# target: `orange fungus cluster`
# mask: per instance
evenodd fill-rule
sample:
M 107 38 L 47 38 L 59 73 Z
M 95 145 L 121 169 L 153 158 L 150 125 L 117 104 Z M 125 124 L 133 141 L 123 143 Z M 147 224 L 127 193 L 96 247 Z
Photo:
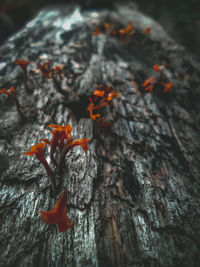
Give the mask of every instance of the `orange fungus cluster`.
M 56 124 L 50 124 L 52 137 L 50 141 L 48 138 L 39 139 L 40 142 L 30 147 L 30 151 L 25 152 L 26 157 L 35 155 L 38 160 L 42 163 L 50 178 L 54 196 L 56 196 L 57 186 L 55 177 L 61 176 L 61 171 L 65 157 L 69 150 L 76 146 L 81 146 L 84 151 L 88 150 L 89 139 L 73 139 L 71 132 L 72 132 L 72 127 L 68 124 L 64 125 L 64 126 Z M 119 95 L 111 86 L 97 85 L 91 97 L 88 98 L 90 102 L 87 108 L 91 119 L 97 122 L 99 126 L 105 126 L 104 117 L 102 114 L 102 109 L 107 106 L 111 106 L 113 98 L 118 98 Z M 59 232 L 64 232 L 73 226 L 66 214 L 67 202 L 67 193 L 65 189 L 64 191 L 60 196 L 55 206 L 52 210 L 46 212 L 41 210 L 41 219 L 47 224 L 57 224 Z M 173 83 L 168 81 L 164 72 L 166 67 L 165 63 L 161 65 L 154 64 L 153 68 L 159 75 L 159 77 L 149 77 L 142 85 L 146 91 L 152 92 L 157 88 L 161 89 L 165 94 L 173 88 Z M 104 23 L 101 27 L 97 27 L 92 33 L 96 36 L 105 33 L 108 35 L 117 37 L 125 42 L 126 38 L 135 34 L 134 22 L 129 22 L 128 25 L 123 28 L 118 28 L 108 23 Z M 63 77 L 63 70 L 61 66 L 57 65 L 52 68 L 50 60 L 48 61 L 42 65 L 38 65 L 38 70 L 35 70 L 35 74 L 40 70 L 43 76 L 49 79 L 53 79 L 55 85 L 56 75 Z M 23 115 L 20 109 L 20 106 L 15 94 L 15 90 L 13 86 L 8 89 L 4 88 L 0 90 L 0 94 L 5 94 L 15 99 L 18 111 L 23 118 Z M 27 80 L 27 68 L 30 63 L 30 60 L 16 59 L 14 63 L 20 67 L 24 72 L 26 82 Z M 50 145 L 50 157 L 51 161 L 49 164 L 45 157 L 45 149 L 46 145 Z M 151 30 L 150 25 L 141 33 L 148 35 Z M 53 162 L 55 166 L 51 167 L 51 162 Z M 25 84 L 27 88 L 27 83 L 25 83 Z
M 97 36 L 97 35 L 105 33 L 109 35 L 118 37 L 122 40 L 126 39 L 125 38 L 125 37 L 133 35 L 135 32 L 133 25 L 134 25 L 132 21 L 128 23 L 128 25 L 124 28 L 120 29 L 116 29 L 116 27 L 115 26 L 108 23 L 104 23 L 103 26 L 99 27 L 98 27 L 93 31 L 93 35 Z
M 31 156 L 35 155 L 39 161 L 43 164 L 51 180 L 54 196 L 56 195 L 56 187 L 55 174 L 45 158 L 44 151 L 46 144 L 51 145 L 50 151 L 51 159 L 56 160 L 53 156 L 57 148 L 60 153 L 60 163 L 62 168 L 62 163 L 65 156 L 67 152 L 71 149 L 76 146 L 81 146 L 84 151 L 88 150 L 88 145 L 89 139 L 73 139 L 71 134 L 72 128 L 70 125 L 61 126 L 63 125 L 49 125 L 50 128 L 54 128 L 51 130 L 53 136 L 51 140 L 45 139 L 39 139 L 44 143 L 38 143 L 35 145 L 31 146 L 30 151 L 25 152 L 25 156 Z M 72 224 L 69 219 L 66 215 L 66 210 L 67 202 L 66 191 L 60 196 L 60 197 L 54 209 L 48 212 L 41 211 L 42 220 L 48 224 L 57 224 L 59 232 L 63 232 L 72 227 Z M 56 164 L 58 168 L 60 164 Z
M 87 110 L 89 111 L 91 119 L 98 121 L 96 122 L 103 121 L 104 119 L 104 117 L 99 113 L 96 112 L 100 111 L 103 107 L 111 105 L 112 102 L 111 102 L 113 98 L 117 98 L 119 94 L 112 89 L 112 87 L 105 87 L 102 85 L 97 86 L 97 88 L 98 89 L 93 92 L 93 97 L 89 97 L 90 104 L 88 105 Z
M 42 72 L 43 76 L 49 79 L 53 78 L 56 74 L 60 74 L 58 75 L 62 76 L 62 67 L 59 65 L 57 65 L 53 68 L 51 68 L 51 63 L 49 60 L 47 63 L 46 61 L 43 65 L 39 65 L 39 68 Z
M 153 89 L 159 88 L 157 89 L 162 90 L 163 90 L 164 94 L 165 93 L 169 92 L 172 88 L 173 87 L 173 83 L 172 82 L 168 82 L 166 81 L 166 77 L 164 75 L 164 69 L 166 68 L 166 64 L 165 63 L 160 66 L 156 64 L 154 66 L 153 64 L 153 69 L 160 74 L 158 78 L 150 77 L 147 79 L 146 80 L 142 85 L 145 89 L 145 91 L 149 91 L 151 94 L 153 91 Z
M 131 36 L 135 34 L 134 22 L 132 21 L 131 21 L 123 28 L 118 28 L 114 25 L 109 23 L 105 23 L 102 25 L 98 27 L 97 26 L 93 32 L 93 35 L 98 36 L 96 35 L 104 34 L 104 33 L 111 36 L 119 37 L 122 41 L 126 41 L 127 37 Z M 149 26 L 144 30 L 143 29 L 142 34 L 147 35 L 150 33 L 151 29 L 151 27 Z

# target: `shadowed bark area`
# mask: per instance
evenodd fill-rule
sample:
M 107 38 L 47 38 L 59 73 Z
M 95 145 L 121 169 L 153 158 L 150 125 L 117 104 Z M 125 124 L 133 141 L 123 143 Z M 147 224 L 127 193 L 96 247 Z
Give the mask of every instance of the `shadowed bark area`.
M 76 6 L 51 7 L 43 10 L 18 33 L 8 40 L 6 44 L 0 47 L 0 80 L 1 88 L 14 85 L 26 121 L 22 123 L 12 99 L 7 96 L 0 95 L 0 231 L 0 266 L 174 266 L 198 266 L 200 239 L 199 199 L 200 189 L 199 175 L 200 171 L 199 145 L 200 83 L 200 64 L 170 38 L 158 24 L 143 15 L 132 6 L 125 6 L 116 5 L 112 11 L 82 11 Z M 27 157 L 23 154 L 41 138 L 52 138 L 48 124 L 71 124 L 73 139 L 90 138 L 89 150 L 84 153 L 81 147 L 76 147 L 67 154 L 62 176 L 56 176 L 59 192 L 66 188 L 68 192 L 68 202 L 67 215 L 73 223 L 73 228 L 59 234 L 56 225 L 47 225 L 41 220 L 40 211 L 52 210 L 56 201 L 52 196 L 49 180 L 43 167 L 35 157 Z M 88 99 L 99 82 L 111 86 L 119 95 L 110 106 L 104 109 L 105 120 L 114 122 L 105 130 L 100 130 L 95 122 L 90 119 L 87 111 Z M 169 93 L 146 93 L 142 85 L 147 78 L 156 75 L 151 66 L 166 62 L 165 76 L 175 85 Z M 119 39 L 105 34 L 95 36 L 91 33 L 97 25 L 108 22 L 122 28 L 126 25 L 132 20 L 137 31 L 125 43 Z M 48 79 L 32 71 L 38 65 L 50 60 L 52 65 L 63 64 L 64 77 L 56 80 Z M 28 84 L 33 92 L 29 95 L 25 88 L 22 70 L 13 63 L 16 58 L 30 59 Z M 152 27 L 150 34 L 145 36 L 141 32 L 148 26 Z M 50 163 L 48 146 L 45 154 Z M 60 87 L 60 93 L 56 90 L 56 86 Z

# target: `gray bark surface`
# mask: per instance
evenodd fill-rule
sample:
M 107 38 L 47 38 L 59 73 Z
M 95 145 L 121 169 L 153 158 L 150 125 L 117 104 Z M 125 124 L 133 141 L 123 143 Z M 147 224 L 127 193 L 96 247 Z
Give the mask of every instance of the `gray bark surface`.
M 19 32 L 0 47 L 0 88 L 13 85 L 27 121 L 22 124 L 13 101 L 6 96 L 0 94 L 0 266 L 157 266 L 197 266 L 200 261 L 200 198 L 199 118 L 200 110 L 200 64 L 180 46 L 173 41 L 157 23 L 146 17 L 133 7 L 116 5 L 115 10 L 87 11 L 75 6 L 50 7 L 43 10 Z M 49 179 L 43 167 L 35 157 L 27 157 L 23 154 L 41 138 L 51 138 L 50 124 L 70 124 L 73 128 L 72 134 L 74 138 L 90 138 L 89 149 L 85 152 L 77 146 L 67 155 L 62 177 L 57 177 L 61 192 L 65 187 L 68 191 L 68 203 L 67 214 L 73 224 L 73 228 L 63 233 L 58 233 L 56 225 L 47 225 L 41 220 L 40 211 L 52 210 L 56 201 L 51 195 Z M 98 82 L 110 85 L 120 94 L 110 107 L 104 109 L 106 121 L 113 120 L 112 126 L 105 131 L 100 131 L 95 122 L 90 119 L 87 111 L 88 99 Z M 28 94 L 24 87 L 22 70 L 14 64 L 16 58 L 30 59 L 31 63 L 28 70 L 36 68 L 38 63 L 50 60 L 54 64 L 63 64 L 65 77 L 57 81 L 62 90 L 67 92 L 66 96 L 56 91 L 54 82 L 32 72 L 29 75 L 29 85 L 33 89 L 33 94 Z M 167 64 L 166 75 L 174 84 L 172 91 L 167 94 L 155 94 L 145 93 L 141 85 L 147 78 L 155 73 L 151 67 L 155 64 L 161 64 L 164 60 Z M 136 32 L 126 43 L 107 35 L 93 36 L 92 32 L 95 26 L 106 21 L 125 27 L 131 21 L 135 22 Z M 150 25 L 153 29 L 147 37 L 140 32 Z

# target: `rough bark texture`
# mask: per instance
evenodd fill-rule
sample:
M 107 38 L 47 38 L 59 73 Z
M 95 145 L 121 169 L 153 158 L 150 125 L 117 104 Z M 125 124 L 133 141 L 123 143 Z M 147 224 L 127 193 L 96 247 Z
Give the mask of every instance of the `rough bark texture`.
M 0 266 L 165 266 L 197 266 L 200 259 L 199 249 L 200 241 L 199 197 L 200 191 L 199 171 L 200 166 L 199 151 L 199 103 L 200 65 L 185 50 L 170 39 L 159 25 L 130 6 L 125 7 L 117 5 L 115 10 L 95 12 L 80 9 L 74 6 L 53 7 L 42 11 L 17 34 L 12 37 L 0 49 L 0 80 L 1 88 L 13 85 L 25 116 L 29 119 L 22 124 L 13 101 L 6 96 L 0 95 L 0 185 Z M 48 124 L 72 124 L 74 138 L 90 138 L 89 150 L 84 152 L 78 147 L 73 149 L 66 158 L 66 165 L 61 178 L 57 177 L 61 185 L 60 192 L 66 187 L 68 191 L 68 207 L 67 214 L 73 223 L 73 228 L 64 233 L 58 233 L 57 226 L 44 224 L 40 216 L 40 210 L 46 211 L 53 208 L 56 200 L 52 196 L 49 186 L 49 180 L 43 167 L 35 157 L 27 157 L 23 154 L 41 138 L 51 138 L 51 133 Z M 97 83 L 104 83 L 113 87 L 120 95 L 104 113 L 106 120 L 114 120 L 112 126 L 105 131 L 100 131 L 94 121 L 90 119 L 87 111 L 88 97 L 93 91 Z M 55 90 L 56 83 L 32 72 L 29 76 L 29 85 L 34 91 L 28 95 L 24 87 L 22 70 L 13 63 L 17 57 L 31 60 L 29 70 L 35 68 L 37 63 L 50 60 L 54 64 L 64 64 L 65 77 L 57 81 L 68 96 L 64 96 Z M 152 64 L 161 64 L 164 60 L 167 64 L 166 75 L 174 84 L 173 89 L 170 93 L 157 95 L 144 92 L 141 86 L 145 79 L 154 74 Z M 92 36 L 92 31 L 100 22 L 109 21 L 123 27 L 133 19 L 137 32 L 125 43 L 107 35 Z M 153 29 L 148 36 L 142 35 L 141 31 L 150 25 Z

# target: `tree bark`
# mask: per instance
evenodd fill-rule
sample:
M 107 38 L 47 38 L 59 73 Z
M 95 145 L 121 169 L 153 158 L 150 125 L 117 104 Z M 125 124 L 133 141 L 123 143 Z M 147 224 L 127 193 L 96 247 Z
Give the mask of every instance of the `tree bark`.
M 200 78 L 200 64 L 182 47 L 174 42 L 157 23 L 146 17 L 131 5 L 124 6 L 116 5 L 112 11 L 82 11 L 78 6 L 64 6 L 47 8 L 43 10 L 19 32 L 9 39 L 6 44 L 0 47 L 0 80 L 1 88 L 13 85 L 27 121 L 22 122 L 12 101 L 6 96 L 0 95 L 0 112 L 1 116 L 0 143 L 0 266 L 146 266 L 198 266 L 200 259 L 199 253 L 200 239 L 199 199 L 200 189 L 199 173 L 200 165 L 199 150 Z M 35 157 L 27 157 L 23 154 L 42 138 L 51 138 L 50 124 L 71 125 L 73 138 L 90 138 L 89 149 L 85 152 L 79 147 L 74 148 L 67 154 L 62 176 L 56 178 L 60 193 L 65 187 L 68 192 L 68 200 L 67 215 L 73 223 L 73 228 L 63 233 L 59 233 L 55 225 L 46 225 L 41 219 L 40 210 L 48 211 L 54 208 L 56 201 L 52 196 L 48 177 L 43 167 Z M 100 130 L 87 111 L 88 99 L 95 89 L 96 84 L 105 84 L 112 87 L 120 96 L 108 107 L 104 108 L 105 121 L 112 121 L 112 125 L 105 130 Z M 150 76 L 156 75 L 152 65 L 166 63 L 165 76 L 174 83 L 170 93 L 147 93 L 141 85 Z M 126 26 L 130 21 L 134 21 L 135 33 L 124 42 L 117 38 L 105 34 L 94 36 L 92 32 L 96 26 L 108 22 L 121 28 Z M 38 65 L 50 60 L 54 64 L 63 64 L 64 77 L 56 81 L 67 94 L 59 94 L 52 79 L 47 79 L 38 73 L 32 71 Z M 16 57 L 30 60 L 28 81 L 32 83 L 32 94 L 27 94 L 24 86 L 23 73 L 14 63 Z M 149 35 L 144 35 L 140 32 L 150 25 L 152 29 Z M 49 161 L 49 146 L 44 153 Z M 51 163 L 53 168 L 56 174 L 56 167 Z

